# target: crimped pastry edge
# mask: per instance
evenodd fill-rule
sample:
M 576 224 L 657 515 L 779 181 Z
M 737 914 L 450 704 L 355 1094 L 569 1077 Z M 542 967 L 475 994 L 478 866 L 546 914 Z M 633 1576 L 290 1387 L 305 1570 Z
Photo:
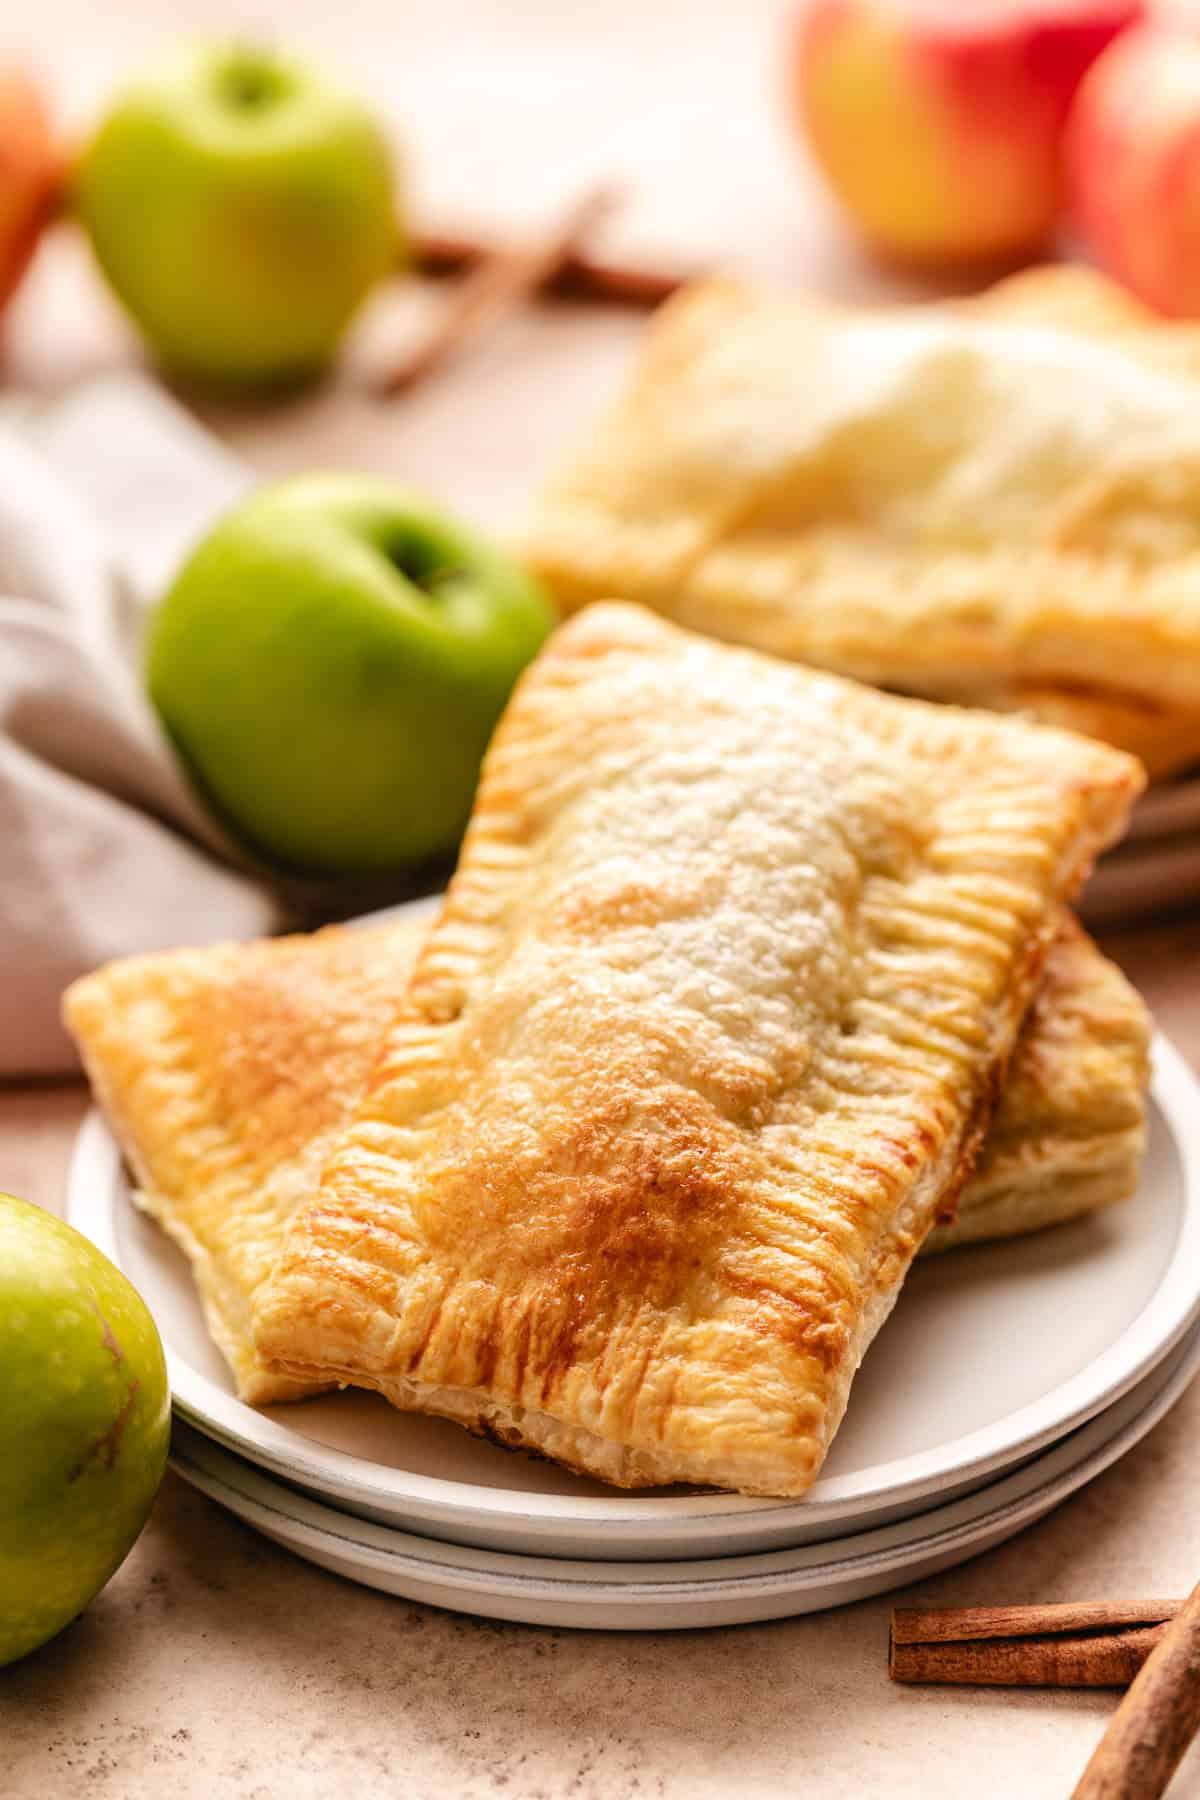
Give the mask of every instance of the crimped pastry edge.
M 440 1387 L 407 1377 L 366 1376 L 351 1370 L 272 1359 L 270 1367 L 300 1383 L 336 1382 L 378 1392 L 398 1409 L 441 1416 L 507 1448 L 531 1451 L 570 1469 L 626 1490 L 682 1484 L 721 1488 L 763 1498 L 800 1498 L 814 1482 L 845 1412 L 853 1380 L 874 1337 L 891 1314 L 903 1282 L 890 1287 L 876 1281 L 874 1294 L 863 1310 L 855 1340 L 843 1361 L 844 1377 L 826 1407 L 824 1441 L 805 1479 L 797 1483 L 791 1462 L 761 1468 L 751 1480 L 746 1478 L 744 1457 L 726 1471 L 708 1455 L 696 1458 L 623 1445 L 581 1426 L 569 1425 L 550 1413 L 500 1401 L 475 1389 Z M 919 1204 L 910 1197 L 910 1210 L 914 1215 L 937 1207 L 968 1178 L 1002 1085 L 1002 1070 L 987 1082 L 959 1144 L 948 1146 L 954 1165 L 948 1184 L 935 1186 L 932 1165 L 925 1184 L 935 1190 Z M 896 1221 L 889 1239 L 876 1256 L 877 1266 L 900 1254 L 910 1263 L 915 1245 L 907 1215 Z M 1030 993 L 1043 958 L 1031 957 Z
M 1140 1127 L 1109 1135 L 1102 1142 L 1088 1141 L 1088 1166 L 1070 1168 L 1065 1157 L 1049 1177 L 1044 1165 L 1035 1179 L 1023 1180 L 1011 1173 L 980 1194 L 974 1205 L 961 1208 L 954 1222 L 935 1226 L 921 1247 L 922 1257 L 943 1253 L 962 1247 L 1027 1236 L 1109 1208 L 1128 1200 L 1136 1189 L 1145 1139 L 1144 1129 Z
M 923 1239 L 968 1178 L 1000 1091 L 1005 1065 L 1058 926 L 1059 906 L 1049 903 L 1015 956 L 1013 980 L 991 1020 L 991 1054 L 981 1067 L 976 1095 L 965 1107 L 961 1128 L 949 1139 L 938 1161 L 924 1168 L 903 1209 L 876 1246 L 867 1281 L 874 1291 L 866 1300 L 822 1413 L 820 1434 L 805 1440 L 810 1452 L 801 1458 L 794 1445 L 784 1474 L 742 1455 L 727 1467 L 701 1452 L 658 1452 L 647 1446 L 633 1447 L 472 1388 L 446 1388 L 383 1371 L 353 1369 L 333 1359 L 317 1365 L 283 1356 L 277 1321 L 259 1336 L 260 1349 L 271 1367 L 300 1379 L 317 1370 L 328 1378 L 379 1392 L 400 1408 L 435 1412 L 510 1443 L 533 1449 L 618 1486 L 641 1486 L 683 1481 L 730 1487 L 742 1492 L 788 1498 L 801 1496 L 813 1484 L 843 1414 L 850 1386 L 868 1346 L 890 1312 L 903 1276 Z M 1113 757 L 1111 774 L 1085 789 L 1086 799 L 1047 890 L 1058 900 L 1069 899 L 1086 878 L 1093 857 L 1119 826 L 1111 817 L 1114 792 L 1130 799 L 1140 784 L 1137 763 L 1096 746 L 1097 755 Z M 418 961 L 412 984 L 419 988 L 429 952 L 428 942 Z M 452 887 L 446 916 L 453 916 L 456 889 Z
M 211 1339 L 233 1374 L 239 1398 L 250 1404 L 262 1405 L 304 1398 L 328 1381 L 306 1381 L 269 1369 L 254 1349 L 249 1301 L 235 1285 L 225 1280 L 214 1256 L 172 1213 L 169 1203 L 157 1188 L 139 1152 L 134 1134 L 129 1128 L 115 1092 L 82 1035 L 77 1041 L 87 1078 L 133 1176 L 132 1195 L 140 1210 L 149 1215 L 186 1256 L 193 1271 L 193 1281 Z

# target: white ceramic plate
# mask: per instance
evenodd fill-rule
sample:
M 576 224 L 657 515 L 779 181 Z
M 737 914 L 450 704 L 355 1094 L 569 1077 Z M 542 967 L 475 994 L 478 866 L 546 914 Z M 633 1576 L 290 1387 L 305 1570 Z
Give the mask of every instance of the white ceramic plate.
M 567 1627 L 656 1630 L 733 1624 L 815 1611 L 857 1600 L 937 1572 L 993 1547 L 1045 1514 L 1130 1449 L 1179 1398 L 1200 1365 L 1200 1334 L 1193 1332 L 1176 1352 L 1114 1405 L 1015 1471 L 959 1500 L 903 1522 L 833 1541 L 766 1553 L 689 1562 L 586 1562 L 506 1554 L 437 1542 L 357 1518 L 308 1499 L 179 1421 L 173 1437 L 172 1462 L 183 1477 L 276 1541 L 347 1578 L 410 1599 L 501 1619 Z
M 1052 1443 L 1128 1391 L 1179 1342 L 1200 1311 L 1200 1109 L 1196 1082 L 1178 1055 L 1160 1039 L 1156 1047 L 1149 1150 L 1138 1195 L 1123 1207 L 1042 1235 L 959 1252 L 918 1265 L 855 1383 L 851 1406 L 820 1481 L 802 1502 L 776 1502 L 679 1490 L 623 1495 L 544 1463 L 474 1439 L 444 1421 L 399 1414 L 375 1396 L 350 1392 L 257 1412 L 239 1402 L 205 1330 L 186 1262 L 161 1232 L 135 1208 L 115 1144 L 96 1114 L 83 1126 L 71 1173 L 68 1217 L 123 1268 L 147 1299 L 164 1335 L 176 1408 L 185 1418 L 237 1452 L 345 1509 L 432 1536 L 507 1551 L 589 1557 L 666 1558 L 741 1553 L 829 1538 L 893 1520 L 965 1492 Z

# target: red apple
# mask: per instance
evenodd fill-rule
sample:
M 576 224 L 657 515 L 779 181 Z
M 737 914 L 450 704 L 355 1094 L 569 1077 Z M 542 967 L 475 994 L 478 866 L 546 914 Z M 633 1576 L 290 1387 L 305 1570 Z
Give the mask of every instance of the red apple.
M 1100 263 L 1145 302 L 1167 315 L 1200 317 L 1200 36 L 1164 25 L 1141 27 L 1104 52 L 1083 82 L 1067 128 L 1065 154 L 1069 209 L 1082 239 Z
M 43 228 L 57 206 L 63 178 L 63 160 L 41 92 L 31 78 L 19 68 L 0 68 L 0 308 L 6 303 L 23 275 Z
M 928 263 L 998 260 L 1037 250 L 1053 231 L 1059 204 L 1061 138 L 1070 103 L 1089 65 L 1120 31 L 1144 16 L 1143 0 L 812 0 L 799 17 L 793 65 L 793 101 L 818 163 L 840 199 L 876 248 L 904 260 Z

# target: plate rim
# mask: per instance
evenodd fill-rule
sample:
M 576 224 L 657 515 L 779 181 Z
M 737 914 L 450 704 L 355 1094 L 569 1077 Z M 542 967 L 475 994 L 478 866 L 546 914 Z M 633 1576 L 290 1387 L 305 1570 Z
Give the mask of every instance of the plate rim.
M 1177 1239 L 1158 1287 L 1113 1343 L 1076 1374 L 1001 1420 L 928 1450 L 872 1467 L 868 1484 L 860 1472 L 817 1483 L 808 1496 L 793 1502 L 724 1494 L 577 1496 L 541 1495 L 458 1482 L 378 1464 L 295 1433 L 217 1387 L 165 1343 L 172 1395 L 182 1415 L 249 1460 L 330 1497 L 463 1529 L 561 1535 L 595 1532 L 608 1541 L 668 1542 L 690 1531 L 743 1533 L 760 1519 L 763 1531 L 786 1529 L 788 1509 L 802 1509 L 807 1526 L 861 1516 L 921 1498 L 1024 1460 L 1119 1399 L 1175 1347 L 1200 1314 L 1200 1127 L 1189 1125 L 1200 1087 L 1183 1058 L 1161 1033 L 1154 1034 L 1150 1092 L 1179 1160 L 1184 1201 Z M 117 1209 L 128 1189 L 119 1149 L 98 1109 L 90 1110 L 76 1138 L 68 1178 L 66 1217 L 121 1267 L 116 1228 Z M 438 901 L 426 896 L 392 912 L 426 911 Z
M 728 1593 L 772 1595 L 782 1588 L 803 1588 L 905 1568 L 908 1555 L 962 1548 L 990 1529 L 1016 1520 L 1014 1531 L 1062 1502 L 1125 1455 L 1167 1415 L 1200 1372 L 1200 1328 L 1196 1328 L 1156 1384 L 1154 1369 L 1142 1381 L 1152 1391 L 1137 1400 L 1137 1388 L 1041 1453 L 983 1487 L 931 1511 L 847 1537 L 740 1555 L 646 1564 L 545 1557 L 459 1545 L 367 1521 L 291 1489 L 190 1426 L 203 1455 L 217 1462 L 218 1474 L 199 1468 L 210 1484 L 192 1480 L 197 1464 L 173 1442 L 171 1460 L 180 1476 L 225 1505 L 211 1489 L 218 1486 L 255 1511 L 282 1519 L 306 1541 L 332 1539 L 342 1556 L 360 1555 L 368 1565 L 445 1579 L 446 1586 L 462 1592 L 536 1596 L 577 1599 L 583 1604 L 686 1599 L 697 1604 Z M 219 1471 L 232 1463 L 236 1479 L 226 1479 Z M 231 1506 L 236 1515 L 254 1524 L 249 1512 Z

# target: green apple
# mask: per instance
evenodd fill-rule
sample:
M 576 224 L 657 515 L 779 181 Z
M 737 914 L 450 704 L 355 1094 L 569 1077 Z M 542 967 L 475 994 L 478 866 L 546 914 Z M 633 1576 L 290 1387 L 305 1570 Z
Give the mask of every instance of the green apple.
M 115 1571 L 141 1531 L 164 1471 L 169 1435 L 169 1398 L 162 1344 L 146 1306 L 125 1277 L 83 1235 L 37 1207 L 0 1193 L 0 1666 L 43 1644 L 78 1614 Z
M 269 859 L 297 870 L 325 874 L 375 874 L 408 868 L 454 850 L 467 818 L 487 742 L 519 673 L 539 649 L 553 622 L 549 604 L 534 579 L 506 555 L 407 492 L 380 480 L 347 474 L 306 476 L 264 489 L 228 515 L 189 558 L 150 621 L 146 674 L 151 697 L 196 783 L 234 832 Z
M 368 111 L 305 67 L 267 50 L 233 45 L 195 51 L 150 73 L 116 101 L 85 148 L 76 171 L 75 205 L 110 284 L 165 364 L 186 377 L 226 386 L 280 385 L 303 379 L 327 361 L 346 323 L 373 284 L 394 264 L 397 251 L 396 201 L 389 147 Z

